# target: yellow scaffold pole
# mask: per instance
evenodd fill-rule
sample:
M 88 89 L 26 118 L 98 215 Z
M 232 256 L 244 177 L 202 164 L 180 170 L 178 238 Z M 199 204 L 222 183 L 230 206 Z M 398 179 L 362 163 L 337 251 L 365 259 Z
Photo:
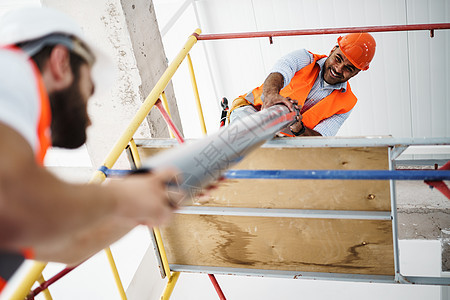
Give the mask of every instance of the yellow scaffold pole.
M 161 295 L 161 300 L 169 300 L 172 293 L 174 289 L 176 283 L 180 275 L 180 272 L 173 272 L 169 278 L 169 279 L 166 286 L 162 296 Z
M 134 161 L 136 168 L 139 168 L 141 165 L 140 157 L 138 152 L 136 143 L 135 143 L 134 139 L 131 139 L 129 144 L 131 152 L 132 157 Z
M 194 71 L 192 61 L 190 55 L 191 54 L 187 54 L 187 60 L 190 73 L 191 82 L 194 93 L 196 104 L 197 109 L 201 127 L 202 129 L 202 133 L 206 136 L 207 132 L 204 119 L 203 112 L 201 104 L 197 85 Z
M 172 293 L 174 289 L 176 283 L 180 275 L 180 272 L 171 272 L 169 264 L 165 250 L 162 240 L 161 234 L 159 228 L 153 228 L 153 229 L 158 248 L 163 266 L 164 272 L 166 275 L 168 279 L 165 289 L 161 297 L 161 300 L 169 300 Z
M 171 63 L 158 81 L 137 112 L 125 131 L 116 143 L 106 158 L 103 165 L 108 168 L 112 168 L 115 163 L 127 145 L 132 140 L 133 136 L 152 108 L 164 90 L 178 68 L 186 56 L 195 44 L 198 41 L 196 35 L 200 34 L 202 30 L 198 29 L 190 36 L 182 49 Z M 123 299 L 126 299 L 125 293 L 122 286 L 118 272 L 115 266 L 111 251 L 106 251 L 107 256 L 116 282 L 120 282 L 118 286 L 119 291 Z M 100 171 L 96 171 L 93 176 L 91 182 L 102 182 L 106 178 L 104 173 Z
M 11 297 L 11 300 L 23 300 L 27 295 L 31 289 L 33 285 L 40 277 L 46 265 L 46 263 L 35 261 L 33 265 L 30 269 L 25 277 L 15 291 Z
M 44 296 L 45 300 L 52 300 L 52 298 L 49 290 L 48 288 L 42 291 L 42 292 Z M 42 272 L 37 281 L 41 284 L 43 284 L 45 281 L 44 276 L 43 278 Z
M 161 298 L 163 300 L 167 300 L 169 299 L 181 272 L 171 272 L 170 269 L 167 257 L 159 228 L 155 227 L 152 229 L 154 233 L 156 242 L 163 266 L 164 272 L 168 279 L 165 289 Z M 129 144 L 131 152 L 132 157 L 136 166 L 138 169 L 141 165 L 140 157 L 137 148 L 135 141 L 132 139 Z

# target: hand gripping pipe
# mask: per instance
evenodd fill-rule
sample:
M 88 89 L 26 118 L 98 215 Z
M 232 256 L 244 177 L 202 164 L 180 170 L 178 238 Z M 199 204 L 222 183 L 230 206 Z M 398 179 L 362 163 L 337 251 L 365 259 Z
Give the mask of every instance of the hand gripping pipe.
M 238 162 L 248 153 L 270 139 L 278 132 L 287 126 L 294 123 L 299 112 L 295 111 L 291 112 L 285 105 L 276 105 L 269 108 L 243 118 L 236 121 L 225 127 L 223 127 L 216 133 L 197 141 L 192 142 L 188 142 L 176 148 L 167 151 L 143 161 L 142 166 L 143 169 L 150 169 L 173 168 L 179 171 L 180 177 L 176 177 L 178 187 L 189 196 L 193 196 L 199 192 L 204 187 L 218 179 L 225 171 Z

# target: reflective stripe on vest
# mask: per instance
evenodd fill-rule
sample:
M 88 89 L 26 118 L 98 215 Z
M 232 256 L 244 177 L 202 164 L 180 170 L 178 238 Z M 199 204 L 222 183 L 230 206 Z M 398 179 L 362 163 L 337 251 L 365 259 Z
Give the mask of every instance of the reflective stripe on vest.
M 40 112 L 38 125 L 37 130 L 37 134 L 39 142 L 39 146 L 38 150 L 36 154 L 36 159 L 39 164 L 43 165 L 45 155 L 48 149 L 51 145 L 51 133 L 50 129 L 51 123 L 51 111 L 50 104 L 48 96 L 41 74 L 36 65 L 33 62 L 32 64 L 35 75 L 36 80 L 39 93 L 40 105 Z
M 321 100 L 301 115 L 303 117 L 302 121 L 307 127 L 312 129 L 321 121 L 336 114 L 340 114 L 348 112 L 355 106 L 357 100 L 356 96 L 352 93 L 349 83 L 347 81 L 347 88 L 345 92 L 339 90 L 335 90 L 329 95 Z M 313 54 L 313 62 L 296 72 L 290 83 L 280 91 L 280 95 L 294 99 L 298 101 L 299 105 L 303 106 L 309 93 L 311 90 L 320 72 L 320 66 L 316 62 L 320 59 L 326 57 L 325 55 L 321 55 Z M 260 109 L 263 99 L 263 85 L 261 85 L 248 94 L 240 96 L 251 104 Z

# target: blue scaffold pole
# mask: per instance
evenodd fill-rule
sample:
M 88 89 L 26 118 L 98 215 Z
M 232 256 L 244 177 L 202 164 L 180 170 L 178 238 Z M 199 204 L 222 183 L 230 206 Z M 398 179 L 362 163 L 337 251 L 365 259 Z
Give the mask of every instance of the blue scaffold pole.
M 430 170 L 230 170 L 225 172 L 224 177 L 228 179 L 307 179 L 352 180 L 420 180 L 433 181 L 450 180 L 450 171 Z M 108 177 L 120 177 L 136 173 L 141 173 L 144 171 L 137 172 L 134 170 L 114 170 L 103 167 L 99 169 Z
M 424 180 L 431 181 L 450 180 L 450 171 L 428 170 L 230 170 L 224 173 L 225 178 L 234 179 L 324 179 L 355 180 Z

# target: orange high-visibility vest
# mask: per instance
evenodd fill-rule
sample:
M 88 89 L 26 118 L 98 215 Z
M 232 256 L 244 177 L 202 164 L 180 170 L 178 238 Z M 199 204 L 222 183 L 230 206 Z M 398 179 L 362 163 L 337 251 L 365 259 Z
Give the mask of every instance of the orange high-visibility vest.
M 34 75 L 36 80 L 36 88 L 38 92 L 39 99 L 39 110 L 40 108 L 39 117 L 36 134 L 38 138 L 38 148 L 35 154 L 36 160 L 39 165 L 43 165 L 45 155 L 48 149 L 51 145 L 51 133 L 50 129 L 51 123 L 51 111 L 49 98 L 43 81 L 42 76 L 37 66 L 31 58 L 28 60 L 33 70 Z M 14 46 L 8 46 L 2 48 L 16 52 L 21 52 L 23 51 Z
M 305 126 L 312 129 L 323 120 L 336 114 L 340 114 L 348 112 L 355 106 L 357 99 L 350 89 L 350 85 L 347 81 L 346 91 L 335 90 L 329 95 L 321 100 L 305 112 L 302 115 Z M 299 105 L 303 106 L 309 93 L 313 86 L 316 79 L 320 72 L 320 68 L 316 61 L 327 56 L 321 55 L 313 54 L 313 62 L 296 72 L 289 84 L 280 91 L 280 95 L 297 100 Z M 247 94 L 241 96 L 234 101 L 238 104 L 233 109 L 243 105 L 239 98 L 254 106 L 259 110 L 263 102 L 261 98 L 263 90 L 263 84 Z
M 31 64 L 36 81 L 36 88 L 38 92 L 40 113 L 39 114 L 39 118 L 36 130 L 36 134 L 38 138 L 39 145 L 35 155 L 36 161 L 39 165 L 43 165 L 45 155 L 48 149 L 51 145 L 51 134 L 50 130 L 51 120 L 51 110 L 48 96 L 41 74 L 36 64 L 29 58 L 30 65 Z M 24 258 L 29 259 L 35 258 L 33 249 L 24 249 L 20 253 L 7 255 L 4 259 L 8 259 L 9 263 L 9 269 L 1 270 L 0 275 L 0 293 L 5 287 L 9 277 L 17 270 L 14 266 L 18 268 L 21 264 Z M 17 52 L 21 52 L 21 50 L 12 46 L 2 48 Z M 2 256 L 0 252 L 0 260 Z
M 40 108 L 39 123 L 38 121 L 37 134 L 39 143 L 39 147 L 36 153 L 36 159 L 39 164 L 43 165 L 45 156 L 48 149 L 51 145 L 51 132 L 50 128 L 51 122 L 51 112 L 50 103 L 46 89 L 41 75 L 39 70 L 36 65 L 32 61 L 32 64 L 36 79 L 38 91 L 39 91 Z

